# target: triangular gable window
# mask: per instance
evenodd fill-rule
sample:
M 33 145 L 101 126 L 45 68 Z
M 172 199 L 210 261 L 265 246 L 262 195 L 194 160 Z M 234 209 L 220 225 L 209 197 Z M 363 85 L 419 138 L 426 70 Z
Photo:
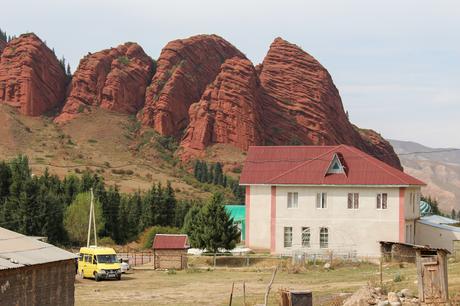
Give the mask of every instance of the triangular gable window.
M 334 154 L 333 158 L 327 170 L 326 175 L 331 174 L 346 174 L 344 165 L 343 164 L 337 153 L 335 154 Z

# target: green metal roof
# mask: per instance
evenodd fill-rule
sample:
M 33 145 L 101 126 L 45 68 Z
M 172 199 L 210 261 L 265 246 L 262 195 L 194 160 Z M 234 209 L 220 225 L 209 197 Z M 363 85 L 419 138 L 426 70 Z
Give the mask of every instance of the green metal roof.
M 245 219 L 246 212 L 245 209 L 245 205 L 225 205 L 225 208 L 230 216 L 231 217 L 233 218 L 235 222 L 240 221 L 244 221 Z
M 428 215 L 432 214 L 432 209 L 430 204 L 424 201 L 420 201 L 420 212 L 422 216 Z

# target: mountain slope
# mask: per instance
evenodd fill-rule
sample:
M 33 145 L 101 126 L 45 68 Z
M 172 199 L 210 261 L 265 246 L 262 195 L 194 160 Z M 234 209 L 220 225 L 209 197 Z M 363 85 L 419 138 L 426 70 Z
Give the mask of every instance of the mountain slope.
M 394 140 L 389 140 L 398 154 L 406 172 L 426 182 L 427 186 L 422 189 L 422 193 L 426 196 L 430 196 L 437 199 L 442 210 L 449 214 L 453 207 L 458 211 L 460 208 L 460 150 L 456 150 L 451 148 L 431 148 L 414 142 Z M 414 151 L 419 153 L 412 154 Z

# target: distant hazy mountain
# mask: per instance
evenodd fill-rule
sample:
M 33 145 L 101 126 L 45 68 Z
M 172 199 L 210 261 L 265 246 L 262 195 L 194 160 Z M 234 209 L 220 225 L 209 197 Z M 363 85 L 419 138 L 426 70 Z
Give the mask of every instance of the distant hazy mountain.
M 441 209 L 446 212 L 450 212 L 452 208 L 460 210 L 460 151 L 453 148 L 431 148 L 415 142 L 394 140 L 389 140 L 400 159 L 406 172 L 422 180 L 427 183 L 427 187 L 422 189 L 423 195 L 429 195 L 438 199 Z M 415 152 L 414 154 L 407 154 Z
M 460 149 L 450 148 L 431 148 L 414 142 L 406 141 L 393 140 L 389 140 L 393 147 L 396 153 L 401 155 L 405 159 L 421 159 L 447 163 L 460 164 Z M 428 153 L 406 154 L 413 152 L 430 152 Z

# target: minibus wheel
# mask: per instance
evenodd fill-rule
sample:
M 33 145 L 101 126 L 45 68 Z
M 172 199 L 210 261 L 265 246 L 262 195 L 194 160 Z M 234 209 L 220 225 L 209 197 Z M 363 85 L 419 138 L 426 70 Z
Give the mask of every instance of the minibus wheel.
M 118 274 L 116 278 L 118 279 L 116 280 L 121 280 L 121 274 Z
M 94 273 L 95 281 L 98 282 L 101 280 L 101 279 L 97 273 Z

